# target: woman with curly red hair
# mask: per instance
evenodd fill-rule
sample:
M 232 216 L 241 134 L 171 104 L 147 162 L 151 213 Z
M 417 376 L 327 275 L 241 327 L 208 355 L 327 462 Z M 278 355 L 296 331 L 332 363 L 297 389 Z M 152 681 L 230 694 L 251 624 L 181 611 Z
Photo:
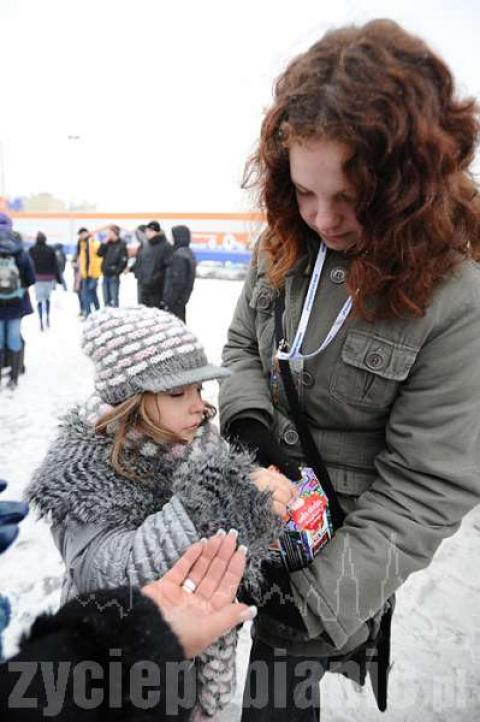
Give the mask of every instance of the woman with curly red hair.
M 243 721 L 319 719 L 318 681 L 333 662 L 358 660 L 392 607 L 392 595 L 411 573 L 427 567 L 441 541 L 456 531 L 463 516 L 480 500 L 480 267 L 480 216 L 475 184 L 469 172 L 478 136 L 478 113 L 474 100 L 456 98 L 450 69 L 424 42 L 387 19 L 331 32 L 292 62 L 276 83 L 274 101 L 264 120 L 259 145 L 247 168 L 246 185 L 256 187 L 268 220 L 234 315 L 224 353 L 224 364 L 236 372 L 222 384 L 220 399 L 222 431 L 252 448 L 262 466 L 274 465 L 296 480 L 299 467 L 312 466 L 305 444 L 305 425 L 324 461 L 338 499 L 343 522 L 330 541 L 306 567 L 289 572 L 265 566 L 268 583 L 255 625 L 251 662 L 263 661 L 264 676 L 251 663 L 245 695 Z M 296 400 L 289 394 L 281 361 L 291 369 Z M 387 623 L 377 649 L 388 652 Z M 377 688 L 381 709 L 386 703 L 386 692 Z M 266 697 L 254 703 L 254 677 L 257 691 Z

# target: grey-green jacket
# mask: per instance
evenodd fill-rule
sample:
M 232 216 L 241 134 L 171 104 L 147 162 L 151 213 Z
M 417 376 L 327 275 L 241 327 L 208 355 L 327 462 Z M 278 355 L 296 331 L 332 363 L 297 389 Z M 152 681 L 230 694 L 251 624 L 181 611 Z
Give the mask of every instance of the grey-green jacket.
M 463 516 L 480 501 L 480 266 L 466 260 L 437 287 L 424 318 L 368 322 L 350 317 L 330 346 L 305 364 L 296 379 L 305 414 L 347 515 L 345 524 L 309 567 L 289 575 L 294 596 L 309 636 L 290 636 L 260 612 L 257 633 L 270 644 L 288 647 L 292 653 L 342 654 L 367 639 L 366 621 L 411 573 L 427 567 L 441 541 L 456 531 Z M 221 385 L 220 400 L 221 425 L 224 432 L 235 417 L 254 417 L 268 425 L 275 439 L 291 457 L 301 459 L 302 453 L 282 396 L 274 408 L 268 383 L 274 349 L 274 300 L 276 293 L 267 280 L 265 261 L 260 255 L 251 267 L 234 314 L 223 356 L 224 364 L 236 372 Z M 349 261 L 343 254 L 328 252 L 302 351 L 309 354 L 320 346 L 348 295 L 344 279 Z M 314 258 L 306 255 L 286 277 L 286 309 L 284 323 L 287 342 L 292 342 L 299 320 Z

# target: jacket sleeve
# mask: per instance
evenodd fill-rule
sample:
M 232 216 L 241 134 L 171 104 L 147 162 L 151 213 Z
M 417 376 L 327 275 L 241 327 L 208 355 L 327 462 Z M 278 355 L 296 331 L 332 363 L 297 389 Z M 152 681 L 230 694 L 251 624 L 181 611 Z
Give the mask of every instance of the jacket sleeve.
M 200 538 L 179 499 L 172 498 L 160 511 L 149 516 L 140 527 L 134 530 L 99 528 L 98 524 L 82 524 L 70 518 L 64 523 L 52 527 L 52 533 L 76 586 L 80 593 L 89 592 L 99 588 L 112 588 L 123 584 L 142 585 L 163 575 L 177 560 L 187 547 Z
M 122 243 L 119 255 L 119 259 L 118 274 L 120 275 L 124 271 L 127 266 L 128 262 L 128 251 L 126 243 Z
M 426 567 L 442 541 L 458 529 L 462 517 L 480 501 L 480 292 L 454 308 L 443 307 L 445 319 L 440 314 L 436 327 L 419 352 L 414 366 L 392 408 L 386 431 L 386 446 L 376 459 L 377 478 L 369 490 L 359 497 L 354 508 L 334 537 L 309 567 L 290 575 L 295 597 L 311 638 L 325 630 L 339 649 L 359 627 L 361 623 L 382 607 L 384 601 L 413 573 Z
M 259 351 L 256 330 L 256 309 L 252 307 L 252 292 L 257 279 L 256 265 L 252 264 L 236 307 L 222 356 L 223 364 L 234 372 L 231 376 L 221 382 L 219 396 L 220 421 L 223 435 L 228 433 L 228 427 L 233 418 L 246 417 L 254 418 L 269 426 L 273 417 L 273 410 L 268 380 L 262 367 Z
M 107 252 L 107 244 L 102 242 L 97 250 L 97 256 L 104 258 Z
M 164 713 L 169 691 L 166 684 L 166 665 L 184 661 L 184 652 L 179 641 L 161 615 L 156 605 L 138 591 L 127 587 L 86 595 L 67 604 L 54 615 L 42 615 L 34 623 L 28 637 L 22 640 L 19 654 L 0 666 L 0 718 L 6 722 L 32 722 L 44 716 L 53 716 L 60 722 L 81 719 L 90 722 L 106 720 L 165 720 Z M 158 669 L 158 681 L 151 689 L 158 689 L 157 703 L 140 713 L 130 692 L 136 665 L 148 663 Z M 46 693 L 46 679 L 50 665 L 55 665 L 58 674 L 57 681 L 65 693 L 55 700 Z M 83 686 L 85 705 L 79 717 L 79 695 Z M 108 703 L 117 696 L 117 686 L 124 692 L 115 707 Z M 114 680 L 111 673 L 114 659 L 117 666 Z M 179 718 L 186 719 L 186 710 Z M 118 650 L 115 658 L 113 650 Z M 31 699 L 35 705 L 28 704 Z

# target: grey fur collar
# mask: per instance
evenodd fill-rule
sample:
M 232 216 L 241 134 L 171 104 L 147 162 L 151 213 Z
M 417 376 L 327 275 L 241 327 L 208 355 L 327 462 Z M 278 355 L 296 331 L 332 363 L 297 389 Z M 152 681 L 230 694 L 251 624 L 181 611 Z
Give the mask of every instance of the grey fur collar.
M 67 516 L 83 523 L 97 523 L 108 526 L 133 528 L 142 523 L 146 516 L 159 510 L 171 498 L 173 476 L 183 457 L 187 458 L 193 449 L 207 454 L 209 447 L 215 447 L 221 441 L 211 425 L 201 427 L 197 437 L 191 447 L 176 446 L 172 447 L 161 446 L 141 437 L 128 444 L 125 455 L 125 462 L 143 481 L 132 481 L 116 474 L 110 462 L 113 444 L 110 436 L 97 435 L 90 423 L 85 423 L 81 407 L 77 406 L 62 420 L 58 437 L 50 448 L 42 465 L 36 470 L 26 491 L 26 499 L 34 505 L 41 516 L 46 516 L 52 523 L 59 523 Z

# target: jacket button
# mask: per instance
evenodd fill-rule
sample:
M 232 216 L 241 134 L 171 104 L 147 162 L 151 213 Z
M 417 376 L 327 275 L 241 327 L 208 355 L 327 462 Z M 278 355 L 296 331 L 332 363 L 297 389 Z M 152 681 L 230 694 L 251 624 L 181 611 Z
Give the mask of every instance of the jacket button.
M 303 371 L 301 375 L 301 381 L 302 385 L 308 388 L 313 386 L 315 382 L 313 375 L 309 372 L 307 371 Z
M 385 361 L 384 357 L 380 354 L 376 352 L 372 352 L 367 354 L 365 362 L 368 368 L 375 370 L 381 369 L 385 365 Z
M 298 443 L 299 439 L 299 437 L 297 431 L 293 429 L 288 429 L 284 434 L 283 438 L 285 443 L 290 446 L 292 446 Z
M 333 283 L 337 284 L 341 284 L 345 282 L 346 276 L 346 270 L 342 267 L 336 267 L 331 270 L 330 274 L 330 278 Z
M 267 295 L 263 294 L 259 296 L 257 302 L 257 308 L 262 309 L 260 310 L 265 310 L 269 307 L 270 301 Z

